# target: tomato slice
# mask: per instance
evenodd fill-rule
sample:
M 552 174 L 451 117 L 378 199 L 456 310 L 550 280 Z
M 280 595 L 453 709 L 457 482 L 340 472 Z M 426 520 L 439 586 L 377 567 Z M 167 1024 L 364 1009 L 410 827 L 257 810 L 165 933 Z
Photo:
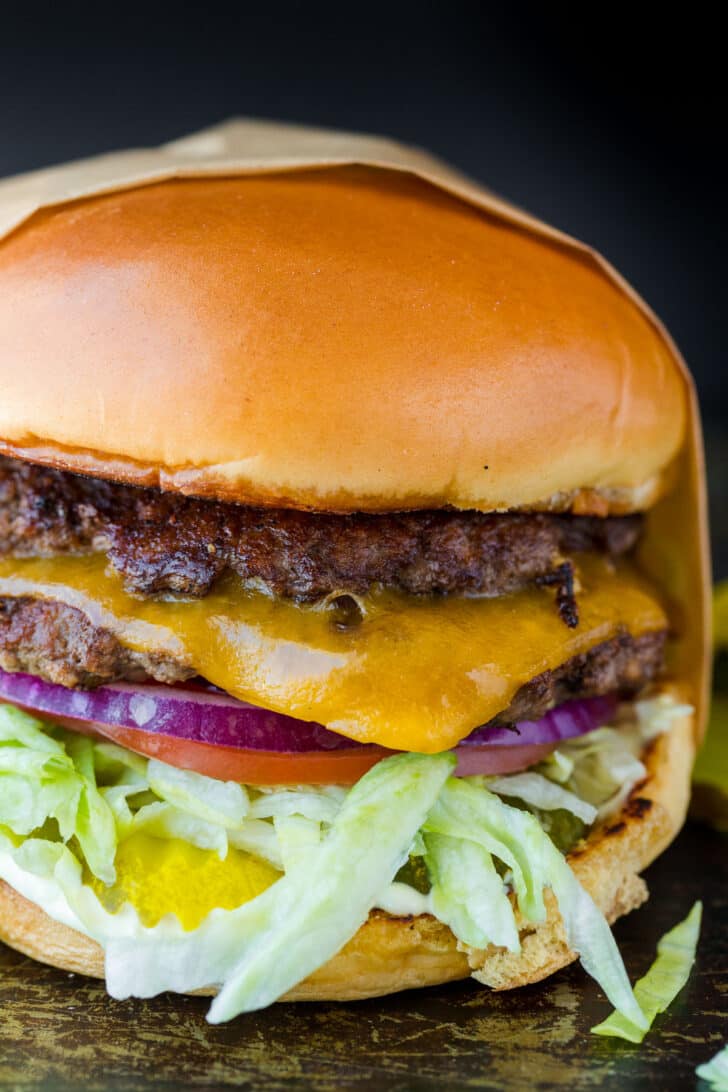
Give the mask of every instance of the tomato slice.
M 353 784 L 376 763 L 394 752 L 375 746 L 312 752 L 266 752 L 194 741 L 132 728 L 54 717 L 55 722 L 80 733 L 108 739 L 131 751 L 220 780 L 229 780 L 252 785 Z
M 54 716 L 53 722 L 78 733 L 109 740 L 133 752 L 220 780 L 230 780 L 251 785 L 322 785 L 327 784 L 352 785 L 378 762 L 396 752 L 373 745 L 328 751 L 290 752 L 274 752 L 241 748 L 190 740 L 140 729 Z M 466 746 L 455 749 L 458 760 L 457 775 L 464 776 L 475 774 L 498 775 L 525 769 L 542 760 L 556 747 L 556 743 L 501 746 Z

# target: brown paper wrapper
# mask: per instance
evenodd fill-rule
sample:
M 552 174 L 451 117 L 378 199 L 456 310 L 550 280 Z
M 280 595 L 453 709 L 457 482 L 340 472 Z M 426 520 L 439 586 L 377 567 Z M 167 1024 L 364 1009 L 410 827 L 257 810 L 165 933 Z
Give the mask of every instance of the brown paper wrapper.
M 688 425 L 674 489 L 651 511 L 641 555 L 643 563 L 672 599 L 677 631 L 670 670 L 685 687 L 686 696 L 696 707 L 699 739 L 703 736 L 708 699 L 710 666 L 709 601 L 710 580 L 704 459 L 697 401 L 691 376 L 679 352 L 657 317 L 608 262 L 593 250 L 514 207 L 430 155 L 383 138 L 247 120 L 233 120 L 155 149 L 138 149 L 105 155 L 0 181 L 0 241 L 40 210 L 89 197 L 170 179 L 288 171 L 307 168 L 360 164 L 411 173 L 508 223 L 580 253 L 636 303 L 666 343 L 685 384 L 689 407 Z

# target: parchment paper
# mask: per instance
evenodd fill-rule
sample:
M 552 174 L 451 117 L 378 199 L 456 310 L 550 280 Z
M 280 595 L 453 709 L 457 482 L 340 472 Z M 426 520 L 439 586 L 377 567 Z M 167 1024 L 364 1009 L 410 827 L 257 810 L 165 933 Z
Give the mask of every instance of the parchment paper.
M 696 395 L 688 369 L 665 328 L 624 279 L 595 251 L 515 208 L 430 155 L 383 138 L 250 120 L 232 120 L 157 148 L 123 151 L 46 169 L 0 181 L 0 242 L 40 210 L 95 195 L 141 186 L 166 179 L 258 173 L 353 164 L 367 165 L 412 173 L 492 215 L 573 250 L 595 266 L 637 304 L 668 346 L 685 383 L 690 406 L 688 426 L 675 489 L 651 512 L 642 552 L 643 562 L 669 592 L 677 608 L 679 639 L 675 644 L 674 671 L 690 685 L 691 696 L 698 709 L 698 733 L 703 737 L 710 673 L 709 609 L 710 568 L 708 548 L 704 458 Z

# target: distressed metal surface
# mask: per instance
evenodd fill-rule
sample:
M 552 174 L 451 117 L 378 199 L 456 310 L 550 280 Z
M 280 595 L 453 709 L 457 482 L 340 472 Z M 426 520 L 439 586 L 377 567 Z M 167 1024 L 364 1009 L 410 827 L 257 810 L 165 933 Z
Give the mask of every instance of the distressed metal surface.
M 318 1092 L 454 1089 L 530 1090 L 653 1089 L 663 1092 L 694 1087 L 694 1066 L 715 1051 L 728 1032 L 728 839 L 693 823 L 646 875 L 653 896 L 648 904 L 617 925 L 616 932 L 632 977 L 643 972 L 653 957 L 658 936 L 685 914 L 696 897 L 705 900 L 705 920 L 698 961 L 688 986 L 641 1047 L 589 1035 L 589 1028 L 609 1010 L 600 992 L 577 966 L 566 970 L 544 984 L 500 995 L 468 983 L 351 1005 L 279 1005 L 219 1028 L 205 1023 L 206 1001 L 168 996 L 149 1002 L 112 1002 L 98 983 L 42 967 L 0 945 L 0 1088 L 59 1091 L 79 1088 L 129 1092 L 136 1089 L 235 1088 L 277 1092 L 315 1088 Z

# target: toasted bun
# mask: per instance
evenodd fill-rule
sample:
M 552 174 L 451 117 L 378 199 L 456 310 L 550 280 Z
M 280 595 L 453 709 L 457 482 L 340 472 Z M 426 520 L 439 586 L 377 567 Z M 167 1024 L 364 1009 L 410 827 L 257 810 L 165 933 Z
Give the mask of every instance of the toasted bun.
M 447 982 L 472 975 L 495 989 L 512 988 L 541 980 L 577 958 L 566 942 L 560 917 L 553 898 L 547 898 L 548 914 L 546 922 L 521 929 L 522 951 L 516 955 L 503 949 L 461 950 L 449 929 L 430 916 L 400 919 L 375 911 L 353 939 L 333 959 L 287 995 L 288 1000 L 352 1000 Z M 649 777 L 637 787 L 619 815 L 611 818 L 608 825 L 594 832 L 583 849 L 569 857 L 575 873 L 610 922 L 638 906 L 647 898 L 647 889 L 639 874 L 669 843 L 683 824 L 687 807 L 694 750 L 692 717 L 684 717 L 665 735 L 657 738 L 645 758 Z M 87 937 L 53 920 L 0 880 L 0 939 L 35 959 L 70 971 L 104 978 L 103 950 Z
M 39 213 L 0 245 L 0 449 L 28 459 L 93 474 L 241 502 L 341 510 L 441 506 L 484 509 L 543 507 L 601 512 L 630 510 L 651 505 L 684 436 L 686 405 L 684 383 L 668 345 L 628 296 L 579 254 L 486 214 L 416 178 L 374 168 L 344 167 L 276 174 L 166 182 L 85 200 Z

